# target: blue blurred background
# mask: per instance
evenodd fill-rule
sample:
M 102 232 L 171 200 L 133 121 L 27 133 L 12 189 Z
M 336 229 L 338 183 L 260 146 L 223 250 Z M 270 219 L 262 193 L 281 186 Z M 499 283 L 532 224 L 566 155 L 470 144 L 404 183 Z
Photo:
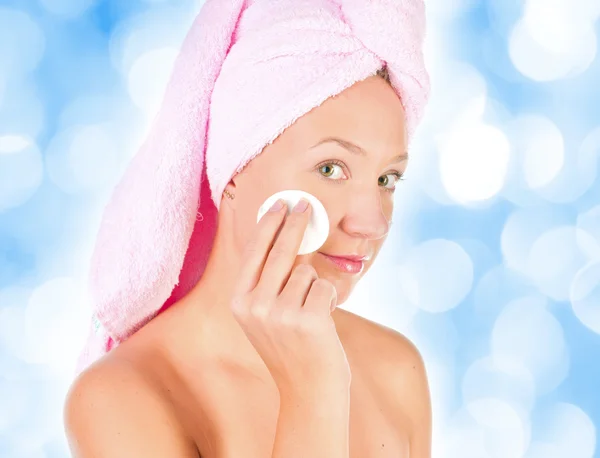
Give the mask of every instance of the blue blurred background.
M 378 260 L 343 307 L 403 332 L 417 344 L 428 367 L 434 411 L 434 458 L 600 458 L 597 436 L 600 416 L 600 116 L 599 0 L 427 0 L 429 27 L 425 52 L 434 87 L 427 114 L 413 145 L 406 179 L 397 191 L 393 230 Z M 135 153 L 156 110 L 178 49 L 203 1 L 177 0 L 0 0 L 0 456 L 10 458 L 60 458 L 70 456 L 63 429 L 62 405 L 91 316 L 84 282 L 102 209 L 131 156 Z

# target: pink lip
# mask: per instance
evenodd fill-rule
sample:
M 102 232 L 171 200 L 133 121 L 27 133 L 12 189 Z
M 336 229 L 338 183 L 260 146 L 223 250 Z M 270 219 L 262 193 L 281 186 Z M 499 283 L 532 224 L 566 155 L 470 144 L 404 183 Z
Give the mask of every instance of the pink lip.
M 363 261 L 368 260 L 371 258 L 369 256 L 363 255 L 342 255 L 344 256 L 331 255 L 327 254 L 327 256 L 334 257 L 341 259 L 344 259 L 352 261 Z M 321 254 L 326 254 L 324 253 L 323 253 Z
M 347 256 L 342 256 L 338 258 L 345 259 L 347 259 L 353 261 L 364 261 L 369 259 L 369 257 L 367 256 L 355 256 L 345 255 Z
M 354 274 L 360 273 L 364 269 L 364 264 L 363 259 L 368 259 L 363 256 L 359 257 L 357 256 L 353 256 L 354 259 L 343 257 L 332 256 L 319 252 L 337 267 L 341 270 L 347 273 Z

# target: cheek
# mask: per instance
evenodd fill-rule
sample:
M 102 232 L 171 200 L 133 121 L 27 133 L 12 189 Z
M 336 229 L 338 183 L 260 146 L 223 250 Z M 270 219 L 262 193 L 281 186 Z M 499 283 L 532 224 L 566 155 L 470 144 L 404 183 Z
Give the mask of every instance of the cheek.
M 373 251 L 372 256 L 367 265 L 369 269 L 374 263 L 375 263 L 379 253 L 381 250 L 387 238 L 387 236 L 383 238 L 376 241 L 373 245 Z M 363 274 L 364 276 L 364 271 Z
M 236 219 L 233 224 L 237 250 L 243 250 L 249 240 L 254 237 L 257 225 L 256 222 L 257 210 L 254 209 L 255 205 L 252 203 L 245 200 L 243 204 L 240 200 L 240 206 L 236 209 L 234 218 Z
M 382 200 L 382 209 L 383 213 L 386 218 L 389 222 L 392 218 L 394 207 L 394 196 L 390 194 L 389 198 Z

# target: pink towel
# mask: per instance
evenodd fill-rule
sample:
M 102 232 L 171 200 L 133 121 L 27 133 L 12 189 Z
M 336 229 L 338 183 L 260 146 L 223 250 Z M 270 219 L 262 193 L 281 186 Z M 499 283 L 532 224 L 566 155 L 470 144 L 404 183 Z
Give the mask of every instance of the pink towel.
M 105 210 L 91 262 L 90 281 L 93 315 L 89 339 L 78 361 L 78 373 L 138 330 L 159 313 L 187 294 L 202 275 L 212 246 L 222 192 L 231 178 L 297 119 L 330 97 L 372 75 L 385 64 L 393 87 L 404 104 L 409 139 L 423 114 L 429 91 L 429 81 L 422 54 L 425 26 L 424 0 L 206 0 L 183 43 L 158 114 L 154 120 L 148 137 L 134 157 Z

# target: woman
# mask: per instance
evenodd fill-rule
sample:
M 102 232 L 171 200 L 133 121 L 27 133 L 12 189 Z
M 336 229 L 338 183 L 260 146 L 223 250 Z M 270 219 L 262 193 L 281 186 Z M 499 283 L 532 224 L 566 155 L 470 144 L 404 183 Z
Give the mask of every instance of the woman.
M 161 111 L 148 141 L 136 157 L 106 214 L 92 268 L 98 303 L 111 294 L 112 306 L 96 312 L 105 346 L 75 381 L 65 403 L 66 430 L 74 457 L 307 457 L 429 457 L 431 436 L 430 402 L 424 365 L 416 348 L 398 332 L 333 306 L 343 304 L 356 284 L 372 265 L 390 229 L 394 190 L 407 166 L 406 148 L 417 119 L 414 100 L 425 99 L 427 79 L 409 89 L 419 72 L 402 71 L 419 66 L 388 45 L 399 24 L 389 18 L 404 20 L 407 30 L 423 19 L 422 5 L 329 1 L 229 2 L 207 1 L 182 50 Z M 256 224 L 257 210 L 267 197 L 283 189 L 301 189 L 317 197 L 328 210 L 330 236 L 317 252 L 295 256 L 311 211 L 271 211 Z M 185 53 L 202 38 L 200 29 L 207 39 L 226 42 L 215 72 L 186 63 L 207 61 Z M 242 84 L 258 84 L 264 95 L 271 86 L 273 99 L 260 106 L 228 98 Z M 200 138 L 202 108 L 210 125 L 207 131 L 206 168 L 194 158 L 205 150 L 191 141 Z M 317 74 L 303 52 L 313 46 L 324 50 L 320 62 L 330 71 Z M 256 56 L 265 50 L 266 55 L 276 50 L 291 80 L 281 83 L 282 75 L 268 70 L 274 56 Z M 180 222 L 178 198 L 193 210 L 191 235 Z M 342 267 L 329 257 L 364 256 L 360 270 Z M 378 18 L 378 35 L 353 37 L 352 33 L 368 30 L 363 18 Z M 301 47 L 297 20 L 313 16 L 318 27 L 309 27 Z M 285 93 L 269 77 L 292 89 L 296 106 L 278 99 Z M 286 112 L 304 103 L 295 94 L 316 94 L 300 113 Z M 210 91 L 193 89 L 212 75 L 216 81 Z M 295 25 L 279 36 L 269 33 L 288 21 Z M 143 249 L 154 271 L 134 257 Z M 184 247 L 185 260 L 173 262 L 172 253 Z M 295 45 L 300 50 L 296 61 L 285 62 Z M 338 84 L 336 88 L 302 79 L 307 77 Z M 163 273 L 174 265 L 180 283 Z M 210 30 L 209 19 L 219 14 L 219 27 Z M 200 218 L 195 217 L 198 201 L 188 197 L 200 194 Z M 332 46 L 338 53 L 333 66 L 328 60 Z M 165 229 L 174 213 L 177 230 Z M 364 48 L 366 42 L 386 58 Z M 203 197 L 211 191 L 215 205 Z M 419 46 L 423 35 L 411 38 Z M 246 156 L 234 158 L 240 148 Z M 228 35 L 235 44 L 229 50 Z M 298 60 L 310 68 L 298 68 Z

